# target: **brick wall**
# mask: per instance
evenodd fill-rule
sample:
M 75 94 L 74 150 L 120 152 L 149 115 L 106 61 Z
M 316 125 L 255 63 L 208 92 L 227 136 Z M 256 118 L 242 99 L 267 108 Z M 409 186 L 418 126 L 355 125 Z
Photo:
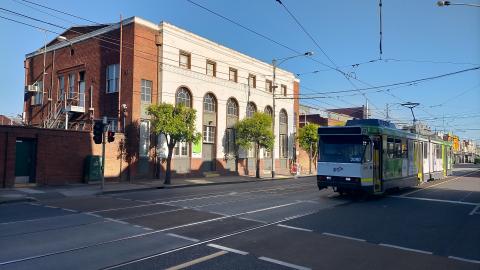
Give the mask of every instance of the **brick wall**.
M 35 172 L 35 180 L 38 185 L 59 185 L 71 183 L 79 183 L 83 181 L 84 162 L 87 155 L 101 155 L 101 145 L 94 144 L 92 134 L 84 131 L 73 131 L 44 129 L 29 127 L 0 126 L 0 176 L 2 187 L 11 187 L 14 185 L 15 173 L 16 139 L 32 139 L 36 141 Z M 127 169 L 127 163 L 121 159 L 119 143 L 123 137 L 121 134 L 117 134 L 114 143 L 110 143 L 106 145 L 106 163 L 105 176 L 107 180 L 118 180 L 119 175 Z

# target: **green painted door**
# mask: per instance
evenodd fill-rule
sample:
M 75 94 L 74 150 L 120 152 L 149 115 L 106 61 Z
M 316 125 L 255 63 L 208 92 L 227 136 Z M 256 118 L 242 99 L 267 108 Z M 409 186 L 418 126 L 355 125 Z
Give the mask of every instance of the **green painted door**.
M 35 183 L 35 140 L 29 139 L 17 139 L 16 142 L 15 170 L 15 183 Z

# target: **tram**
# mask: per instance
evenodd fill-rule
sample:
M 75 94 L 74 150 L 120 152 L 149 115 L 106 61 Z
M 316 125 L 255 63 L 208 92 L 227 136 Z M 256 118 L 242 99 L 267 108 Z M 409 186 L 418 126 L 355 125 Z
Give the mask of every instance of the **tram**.
M 438 137 L 421 135 L 398 129 L 393 123 L 377 119 L 365 119 L 363 120 L 349 120 L 343 127 L 320 127 L 318 131 L 319 139 L 317 177 L 317 183 L 319 190 L 330 187 L 338 193 L 349 193 L 361 191 L 371 194 L 381 194 L 389 189 L 415 186 L 427 181 L 444 178 L 452 173 L 452 165 L 453 155 L 451 142 L 444 141 Z

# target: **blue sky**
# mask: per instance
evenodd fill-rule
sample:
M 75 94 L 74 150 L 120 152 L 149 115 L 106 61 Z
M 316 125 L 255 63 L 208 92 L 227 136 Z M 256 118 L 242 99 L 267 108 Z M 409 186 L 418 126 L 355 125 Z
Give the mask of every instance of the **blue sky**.
M 339 0 L 333 1 L 305 0 L 301 1 L 283 0 L 283 2 L 300 21 L 330 58 L 345 72 L 354 76 L 364 83 L 351 79 L 358 88 L 382 85 L 434 76 L 480 66 L 480 8 L 455 6 L 439 8 L 433 0 L 383 0 L 383 60 L 352 67 L 355 64 L 379 58 L 379 31 L 378 0 Z M 244 53 L 267 62 L 274 58 L 290 56 L 292 52 L 242 29 L 184 0 L 142 1 L 87 0 L 81 1 L 47 1 L 29 0 L 99 22 L 117 22 L 121 13 L 123 17 L 138 16 L 156 23 L 166 21 Z M 389 103 L 391 117 L 399 121 L 411 121 L 410 111 L 397 105 L 404 101 L 420 102 L 421 106 L 415 111 L 417 118 L 424 119 L 434 128 L 441 129 L 454 130 L 459 136 L 480 139 L 480 130 L 466 130 L 480 128 L 480 71 L 476 70 L 404 87 L 381 92 L 366 91 L 374 117 L 385 117 L 385 106 Z M 301 30 L 283 8 L 274 0 L 240 1 L 208 0 L 193 0 L 298 51 L 314 51 L 316 60 L 333 67 L 333 65 Z M 24 77 L 23 61 L 25 54 L 38 49 L 44 42 L 44 32 L 0 19 L 0 35 L 4 37 L 0 43 L 1 74 L 0 87 L 0 114 L 13 114 L 22 112 Z M 322 92 L 355 89 L 340 73 L 308 59 L 296 58 L 284 63 L 281 67 L 296 73 L 321 71 L 300 76 L 302 93 Z M 87 24 L 83 21 L 70 17 L 17 0 L 1 0 L 0 7 L 65 26 Z M 303 101 L 309 105 L 324 108 L 334 108 L 365 104 L 365 98 L 356 91 L 328 96 L 322 99 Z M 60 32 L 61 30 L 0 11 L 0 16 L 19 20 Z M 63 19 L 42 13 L 24 5 L 29 5 Z M 50 33 L 49 40 L 55 37 Z

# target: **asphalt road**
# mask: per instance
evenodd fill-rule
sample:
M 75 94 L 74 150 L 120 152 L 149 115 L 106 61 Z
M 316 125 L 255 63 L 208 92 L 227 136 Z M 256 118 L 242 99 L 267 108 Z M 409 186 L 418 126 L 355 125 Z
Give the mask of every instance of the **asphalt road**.
M 480 269 L 480 166 L 457 167 L 453 176 L 441 181 L 430 182 L 422 187 L 407 189 L 379 197 L 372 198 L 339 196 L 330 190 L 318 191 L 314 177 L 308 178 L 237 184 L 142 191 L 95 197 L 58 198 L 32 203 L 5 204 L 0 206 L 0 269 L 265 269 Z

